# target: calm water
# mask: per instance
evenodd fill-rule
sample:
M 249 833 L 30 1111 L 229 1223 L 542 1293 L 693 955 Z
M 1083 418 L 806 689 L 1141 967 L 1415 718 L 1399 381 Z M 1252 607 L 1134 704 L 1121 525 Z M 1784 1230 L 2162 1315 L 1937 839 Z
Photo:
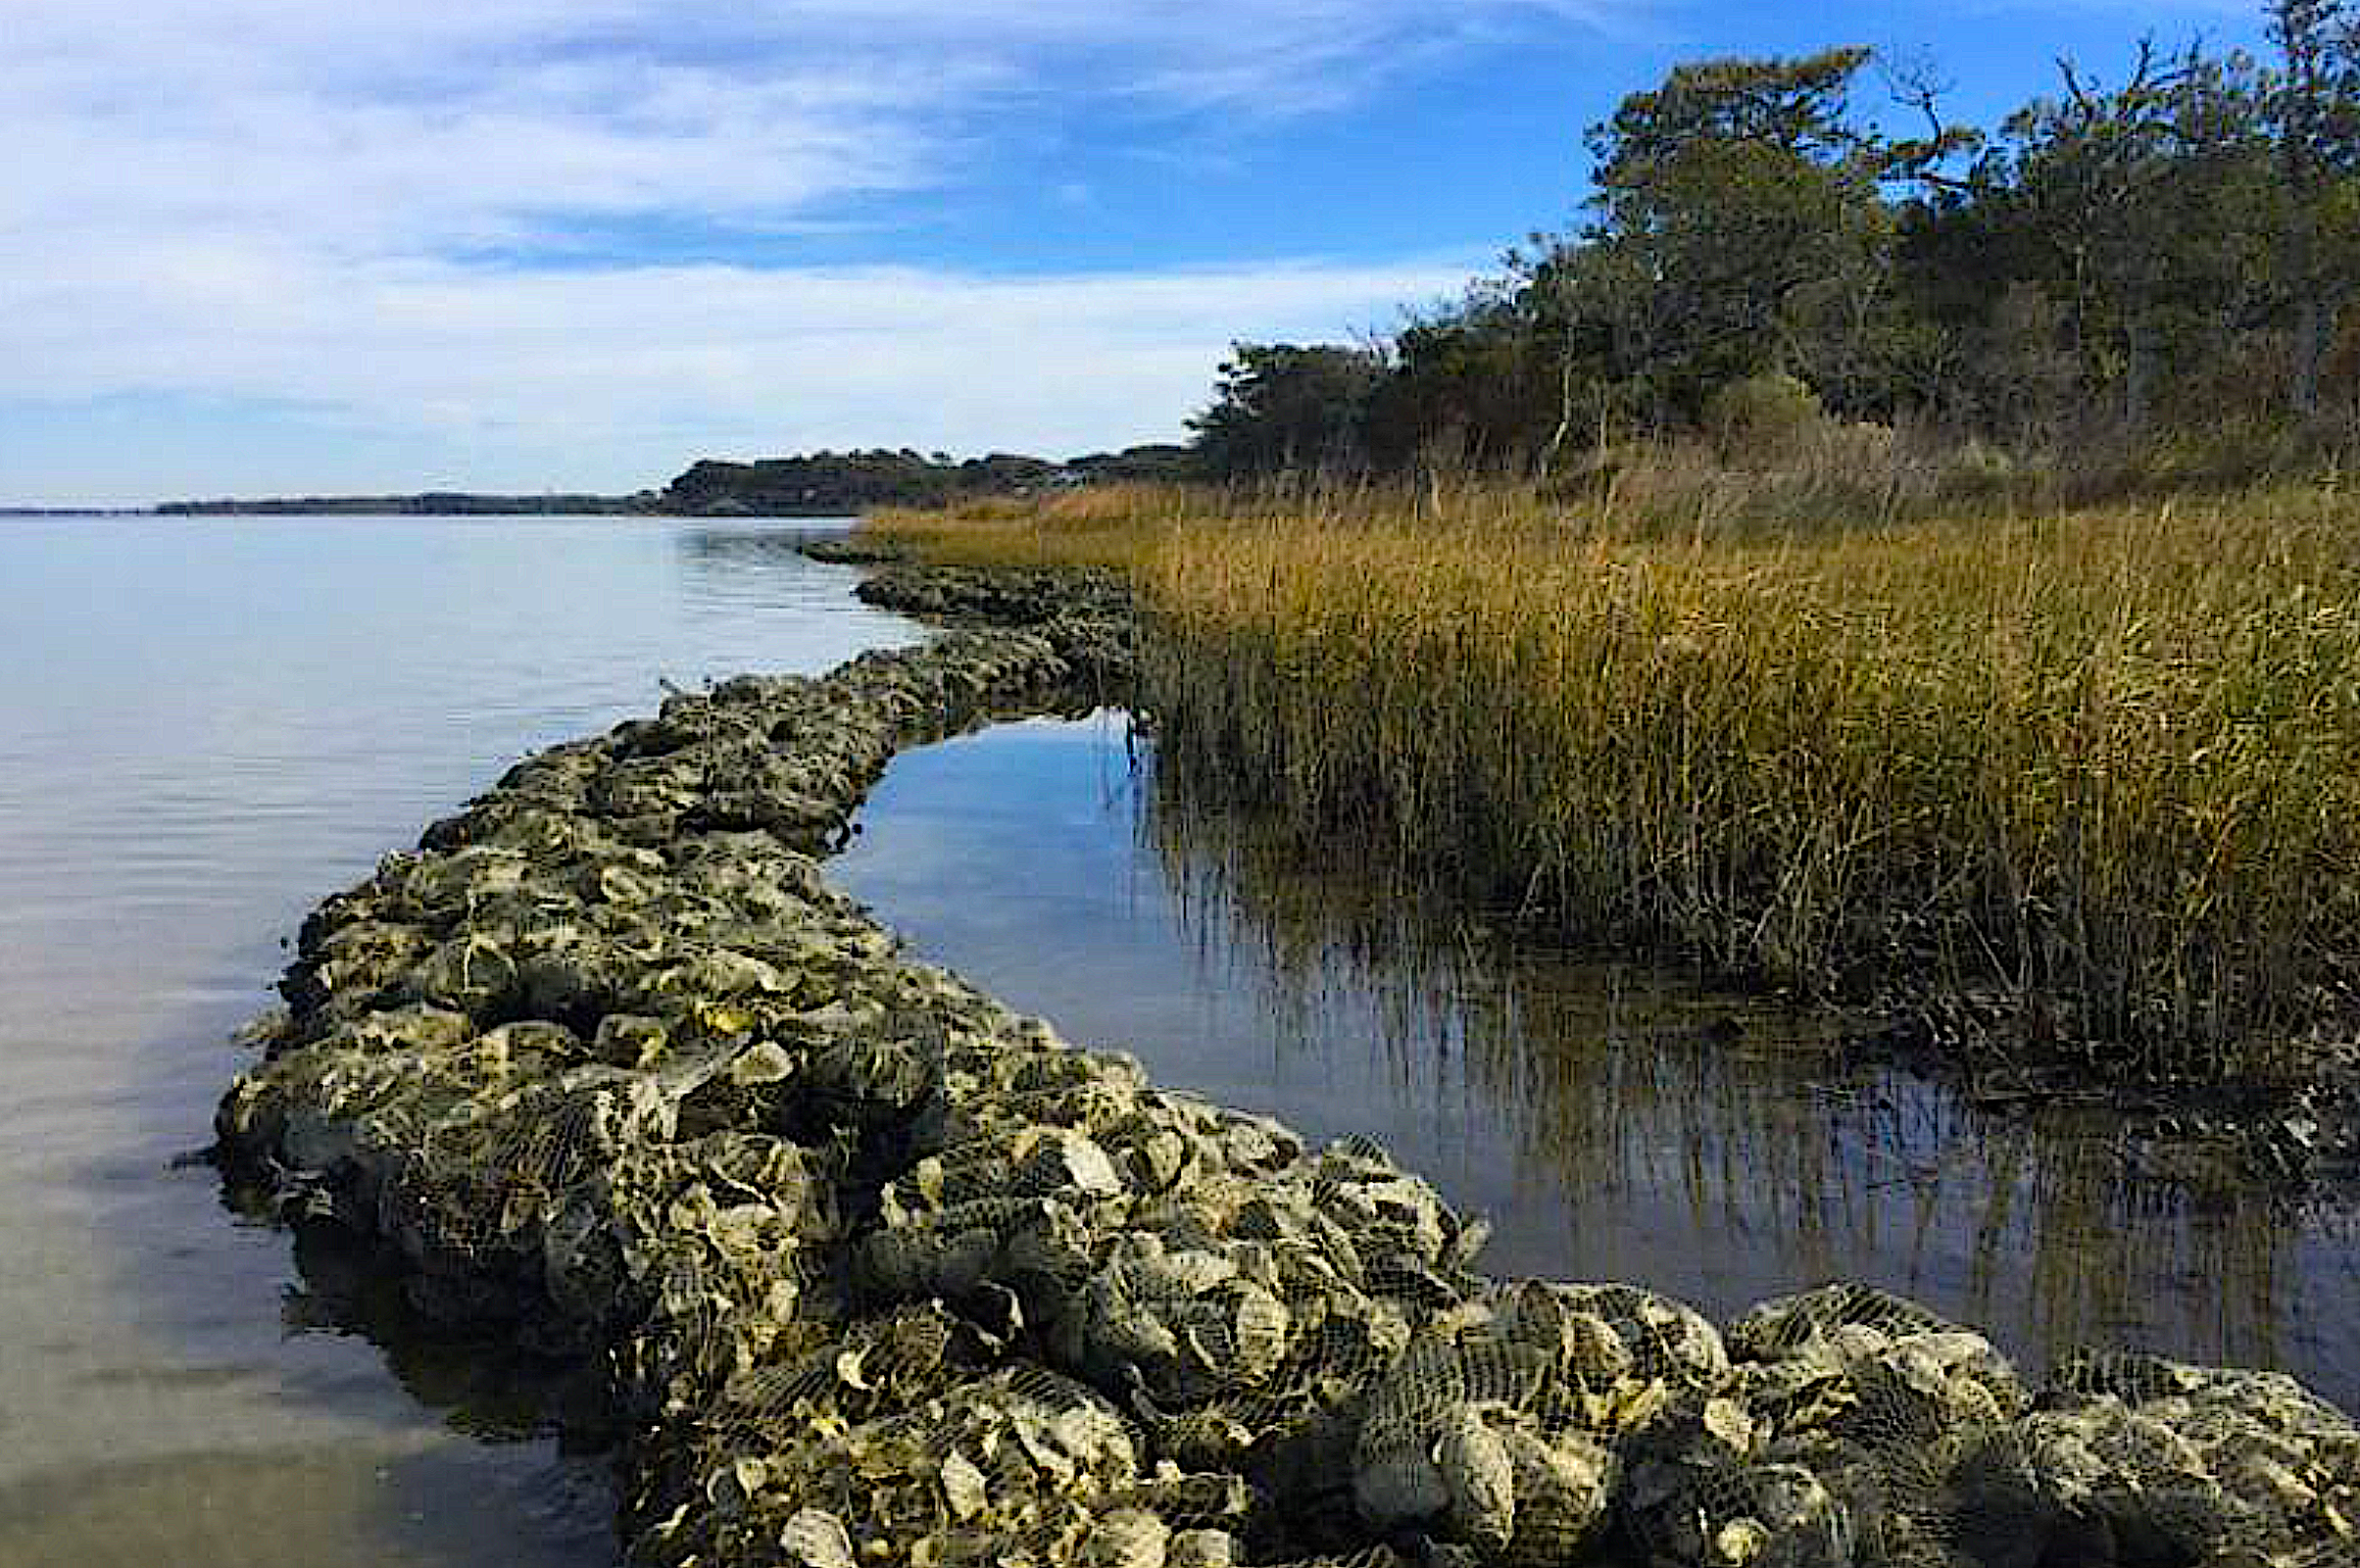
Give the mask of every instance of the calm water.
M 2141 1346 L 2195 1359 L 2286 1367 L 2348 1409 L 2360 1409 L 2360 1222 L 2333 1202 L 2295 1211 L 2244 1198 L 2197 1195 L 2133 1162 L 2104 1121 L 2053 1111 L 2038 1123 L 1982 1115 L 1949 1092 L 1901 1072 L 1844 1065 L 1805 1022 L 1760 1014 L 1656 973 L 1508 948 L 1377 885 L 1355 864 L 1309 865 L 1236 814 L 1157 789 L 1112 715 L 1005 727 L 897 759 L 863 814 L 864 834 L 835 866 L 835 878 L 933 956 L 1078 1040 L 1133 1049 L 1160 1081 L 1278 1114 L 1314 1138 L 1368 1131 L 1498 1228 L 1486 1258 L 1497 1273 L 1647 1282 L 1723 1314 L 1768 1295 L 1843 1277 L 1875 1281 L 1989 1331 L 2031 1368 L 2078 1345 Z
M 0 522 L 0 1565 L 601 1564 L 615 1557 L 599 1465 L 557 1452 L 533 1379 L 500 1358 L 423 1343 L 352 1262 L 307 1245 L 300 1268 L 286 1232 L 240 1223 L 222 1208 L 211 1169 L 172 1167 L 173 1156 L 209 1142 L 212 1105 L 242 1058 L 224 1037 L 264 1005 L 301 914 L 535 748 L 652 709 L 662 688 L 747 670 L 819 669 L 913 631 L 850 600 L 851 572 L 808 564 L 760 527 L 600 519 L 49 519 Z

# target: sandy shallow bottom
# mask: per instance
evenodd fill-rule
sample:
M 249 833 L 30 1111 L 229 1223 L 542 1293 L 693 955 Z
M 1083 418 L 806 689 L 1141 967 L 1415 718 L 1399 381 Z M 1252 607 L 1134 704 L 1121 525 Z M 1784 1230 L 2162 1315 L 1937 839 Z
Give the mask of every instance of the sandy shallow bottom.
M 413 1328 L 299 1266 L 287 1233 L 231 1214 L 213 1169 L 173 1161 L 208 1143 L 221 1088 L 249 1057 L 227 1041 L 266 1003 L 303 911 L 531 749 L 652 707 L 665 678 L 686 684 L 751 667 L 825 669 L 864 646 L 910 640 L 915 628 L 851 601 L 853 573 L 801 561 L 787 531 L 647 522 L 115 518 L 13 522 L 0 530 L 0 615 L 12 653 L 0 675 L 0 1565 L 136 1565 L 598 1563 L 615 1560 L 611 1499 L 560 1451 L 532 1396 L 500 1369 L 513 1357 L 419 1345 Z

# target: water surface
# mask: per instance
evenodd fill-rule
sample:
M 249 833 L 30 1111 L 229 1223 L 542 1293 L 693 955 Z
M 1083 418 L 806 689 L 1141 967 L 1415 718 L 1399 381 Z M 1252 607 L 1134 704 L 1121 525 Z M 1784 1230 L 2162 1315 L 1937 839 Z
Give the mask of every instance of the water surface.
M 1991 1334 L 2033 1372 L 2077 1346 L 2139 1347 L 2198 1360 L 2288 1368 L 2347 1409 L 2360 1410 L 2360 1228 L 2334 1200 L 2294 1208 L 2249 1193 L 2193 1190 L 2144 1165 L 2107 1118 L 2059 1108 L 2032 1117 L 1982 1112 L 1942 1083 L 1841 1058 L 1827 1024 L 1766 1010 L 1657 970 L 1521 947 L 1378 879 L 1349 852 L 1310 858 L 1247 815 L 1155 780 L 1149 756 L 1111 713 L 1090 721 L 1014 724 L 896 759 L 861 817 L 864 832 L 832 874 L 936 959 L 1076 1040 L 1132 1049 L 1160 1082 L 1278 1115 L 1318 1140 L 1365 1131 L 1498 1228 L 1485 1259 L 1497 1274 L 1647 1283 L 1723 1316 L 1770 1295 L 1846 1277 L 1895 1289 Z
M 243 1058 L 225 1037 L 265 1004 L 302 913 L 485 786 L 522 753 L 653 710 L 664 690 L 749 670 L 817 670 L 915 631 L 850 599 L 854 573 L 794 556 L 784 527 L 623 519 L 50 518 L 0 522 L 0 1565 L 598 1564 L 615 1560 L 610 1497 L 596 1457 L 563 1454 L 549 1435 L 548 1390 L 512 1357 L 421 1337 L 369 1273 L 318 1239 L 237 1221 L 222 1205 L 214 1172 L 173 1158 L 209 1142 L 212 1106 Z

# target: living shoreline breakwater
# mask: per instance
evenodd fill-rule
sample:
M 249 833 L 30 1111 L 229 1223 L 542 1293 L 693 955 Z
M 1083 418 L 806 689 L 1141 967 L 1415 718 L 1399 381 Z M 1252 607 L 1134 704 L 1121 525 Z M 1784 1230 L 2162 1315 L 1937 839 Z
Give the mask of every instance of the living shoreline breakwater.
M 430 1314 L 584 1358 L 602 1377 L 619 1438 L 621 1528 L 634 1561 L 847 1568 L 1212 1568 L 1322 1558 L 1454 1568 L 1557 1564 L 2334 1564 L 2360 1561 L 2360 1428 L 2285 1376 L 2091 1352 L 2029 1388 L 1988 1341 L 1893 1296 L 1845 1284 L 1763 1304 L 1724 1325 L 1640 1286 L 1492 1280 L 1478 1266 L 1484 1228 L 1362 1139 L 1315 1151 L 1272 1120 L 1155 1088 L 1131 1057 L 1070 1045 L 940 969 L 914 960 L 818 870 L 892 754 L 1001 716 L 1092 706 L 1131 677 L 1130 620 L 1111 580 L 983 578 L 897 570 L 865 585 L 871 603 L 1008 625 L 947 632 L 921 649 L 864 655 L 821 679 L 744 677 L 666 701 L 657 716 L 542 753 L 307 920 L 258 1064 L 232 1086 L 218 1116 L 223 1163 L 281 1209 L 381 1237 Z

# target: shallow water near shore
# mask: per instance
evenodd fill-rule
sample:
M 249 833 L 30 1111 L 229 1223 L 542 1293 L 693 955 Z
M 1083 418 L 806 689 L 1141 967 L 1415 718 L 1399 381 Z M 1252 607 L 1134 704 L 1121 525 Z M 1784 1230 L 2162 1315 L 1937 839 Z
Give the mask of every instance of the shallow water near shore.
M 616 1557 L 603 1462 L 559 1451 L 547 1379 L 500 1349 L 453 1346 L 420 1333 L 362 1258 L 228 1212 L 214 1170 L 174 1158 L 209 1143 L 214 1103 L 246 1057 L 226 1037 L 265 1006 L 302 914 L 537 748 L 653 710 L 664 690 L 751 669 L 821 671 L 865 647 L 913 641 L 917 629 L 851 599 L 856 572 L 803 561 L 791 540 L 812 526 L 604 519 L 114 518 L 0 523 L 0 1565 L 599 1564 Z
M 1014 724 L 897 758 L 859 819 L 863 831 L 830 874 L 931 957 L 1077 1041 L 1132 1049 L 1160 1083 L 1278 1115 L 1314 1139 L 1365 1132 L 1498 1228 L 1485 1259 L 1495 1273 L 1648 1284 L 1722 1316 L 1769 1296 L 1847 1277 L 1896 1290 L 1991 1336 L 2033 1374 L 2079 1346 L 2141 1348 L 2195 1361 L 2285 1368 L 2349 1410 L 2360 1403 L 2360 1219 L 2347 1200 L 2291 1204 L 2244 1190 L 2192 1187 L 2145 1164 L 2105 1114 L 2055 1106 L 2034 1115 L 1980 1111 L 1943 1083 L 1841 1058 L 1828 1024 L 1715 994 L 1673 972 L 1527 948 L 1379 881 L 1349 852 L 1307 858 L 1243 813 L 1155 781 L 1151 756 L 1109 712 L 1089 720 Z

